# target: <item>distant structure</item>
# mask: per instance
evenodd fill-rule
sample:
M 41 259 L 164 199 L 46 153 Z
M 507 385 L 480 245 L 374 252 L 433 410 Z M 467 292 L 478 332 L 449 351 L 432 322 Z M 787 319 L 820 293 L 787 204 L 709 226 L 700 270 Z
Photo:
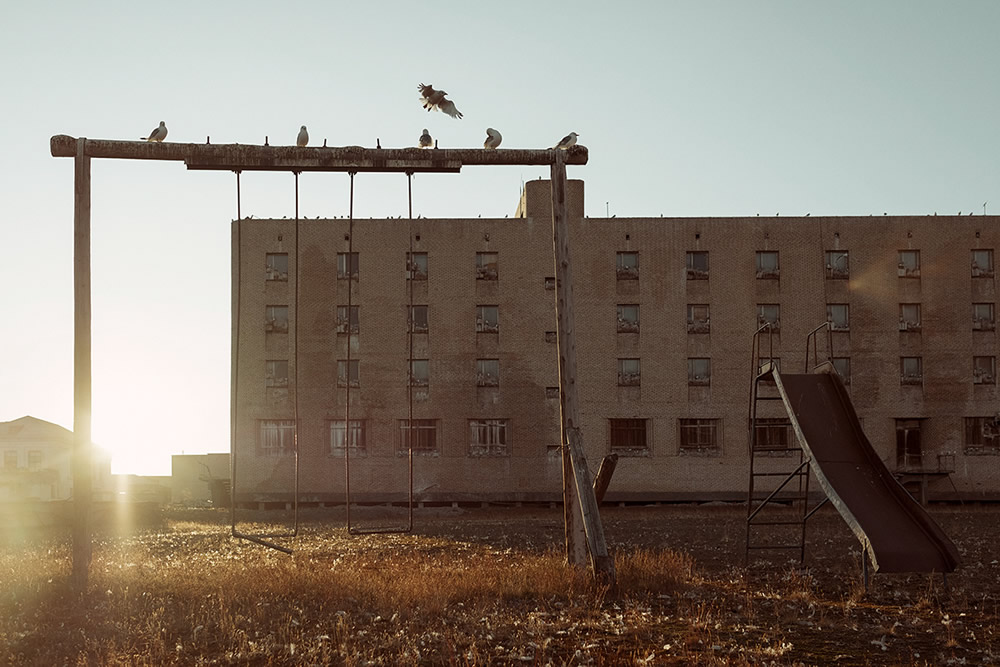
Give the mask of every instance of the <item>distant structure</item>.
M 763 321 L 774 325 L 774 355 L 786 371 L 804 368 L 807 333 L 828 320 L 833 330 L 832 362 L 846 382 L 870 442 L 902 481 L 927 487 L 931 499 L 1000 499 L 1000 405 L 998 401 L 995 252 L 1000 246 L 1000 216 L 953 216 L 677 218 L 584 218 L 584 182 L 572 179 L 567 185 L 576 312 L 575 329 L 584 446 L 590 462 L 614 452 L 620 458 L 606 501 L 746 500 L 751 336 Z M 514 218 L 415 219 L 411 226 L 388 220 L 355 220 L 349 258 L 346 219 L 301 221 L 296 257 L 294 220 L 243 219 L 232 224 L 241 241 L 234 276 L 236 406 L 239 504 L 288 500 L 293 490 L 293 392 L 298 391 L 300 498 L 333 503 L 344 498 L 344 452 L 350 447 L 352 499 L 375 502 L 398 499 L 408 435 L 408 384 L 414 393 L 414 491 L 419 502 L 504 501 L 558 501 L 562 494 L 550 183 L 540 180 L 526 183 Z M 771 422 L 758 426 L 758 440 L 779 450 L 794 438 L 778 405 Z M 344 423 L 347 384 L 351 384 L 351 424 Z M 299 327 L 299 369 L 294 366 L 295 327 Z M 407 342 L 410 327 L 415 331 L 412 356 Z
M 227 507 L 229 503 L 228 497 L 230 486 L 230 453 L 209 453 L 189 455 L 173 455 L 171 470 L 171 503 L 193 506 L 206 506 Z

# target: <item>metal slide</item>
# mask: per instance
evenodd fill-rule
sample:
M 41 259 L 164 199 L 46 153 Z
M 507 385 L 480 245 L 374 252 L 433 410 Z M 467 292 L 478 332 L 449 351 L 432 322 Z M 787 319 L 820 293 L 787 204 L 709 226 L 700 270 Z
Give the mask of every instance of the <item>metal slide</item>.
M 815 372 L 807 374 L 781 374 L 775 369 L 772 374 L 802 449 L 812 462 L 812 469 L 827 496 L 862 544 L 876 572 L 951 572 L 959 565 L 959 555 L 955 546 L 923 508 L 895 479 L 876 453 L 863 432 L 848 393 L 840 378 L 829 364 L 823 364 Z

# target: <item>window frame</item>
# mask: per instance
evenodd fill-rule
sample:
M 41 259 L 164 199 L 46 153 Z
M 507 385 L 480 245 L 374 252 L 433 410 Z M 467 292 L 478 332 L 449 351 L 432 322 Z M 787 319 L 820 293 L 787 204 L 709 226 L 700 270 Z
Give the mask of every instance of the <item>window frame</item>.
M 337 280 L 347 280 L 358 281 L 360 272 L 360 256 L 358 252 L 337 252 Z M 351 271 L 351 276 L 347 275 L 349 267 Z M 347 258 L 350 254 L 350 259 Z
M 687 359 L 688 377 L 687 382 L 688 386 L 711 386 L 712 365 L 710 357 L 690 357 Z M 698 371 L 699 365 L 704 372 L 700 373 Z
M 294 450 L 295 430 L 295 419 L 258 419 L 257 436 L 257 451 L 259 456 L 283 456 L 292 454 Z M 266 443 L 269 438 L 265 434 L 265 430 L 271 430 L 275 432 L 277 444 L 273 446 Z
M 476 279 L 481 280 L 496 281 L 499 277 L 499 253 L 495 251 L 477 251 L 475 261 Z M 486 261 L 488 257 L 492 257 L 492 261 Z
M 722 420 L 718 418 L 697 418 L 683 417 L 678 419 L 678 455 L 718 457 L 722 455 L 721 431 Z M 701 435 L 709 434 L 704 444 Z M 692 443 L 691 437 L 692 433 L 697 434 Z
M 623 456 L 649 456 L 651 451 L 646 418 L 608 418 L 608 452 Z
M 500 362 L 499 358 L 477 358 L 476 363 L 476 386 L 482 388 L 498 388 L 500 385 Z
M 922 356 L 901 356 L 899 370 L 901 385 L 923 385 L 923 373 Z M 916 368 L 916 372 L 906 373 L 908 362 L 911 367 L 910 370 L 913 371 L 912 367 L 915 363 Z
M 850 306 L 846 303 L 827 303 L 827 321 L 829 322 L 830 330 L 836 332 L 850 332 Z M 843 323 L 838 323 L 834 314 L 840 310 L 843 314 Z
M 328 420 L 328 428 L 329 444 L 328 455 L 337 458 L 344 458 L 348 448 L 351 456 L 368 456 L 367 441 L 367 419 L 351 419 L 350 435 L 347 447 L 343 444 L 347 438 L 347 430 L 344 419 L 339 420 Z M 338 448 L 336 443 L 339 440 L 341 444 Z
M 408 377 L 409 386 L 418 387 L 429 387 L 429 372 L 430 374 L 429 359 L 410 359 Z
M 1000 456 L 1000 420 L 995 416 L 984 416 L 980 417 L 965 417 L 963 432 L 963 454 L 967 456 Z M 979 437 L 971 437 L 974 433 Z
M 710 275 L 709 251 L 686 251 L 686 280 L 708 280 Z M 703 261 L 704 268 L 699 268 L 700 263 L 701 258 Z
M 996 357 L 991 355 L 975 355 L 973 358 L 973 384 L 980 385 L 996 385 Z
M 640 333 L 640 304 L 616 304 L 616 333 Z M 626 309 L 634 309 L 634 318 L 625 317 L 629 310 Z
M 467 456 L 475 458 L 488 458 L 507 457 L 511 456 L 509 434 L 509 420 L 505 418 L 482 418 L 467 420 L 468 447 Z
M 438 439 L 438 419 L 413 419 L 413 435 L 417 445 L 411 449 L 415 455 L 440 455 Z M 398 419 L 397 424 L 397 456 L 405 456 L 410 450 L 410 419 Z
M 360 387 L 360 359 L 352 358 L 350 360 L 349 373 L 350 377 L 348 379 L 348 359 L 337 359 L 337 387 L 347 387 L 349 380 L 351 389 Z
M 640 358 L 618 358 L 618 386 L 633 387 L 641 386 L 641 369 Z
M 499 334 L 499 305 L 495 304 L 478 304 L 476 307 L 476 333 Z M 493 320 L 491 323 L 488 314 L 492 311 L 493 316 Z
M 987 249 L 971 249 L 971 274 L 973 278 L 993 278 L 995 273 L 994 262 L 994 252 L 992 248 Z M 987 266 L 986 268 L 981 267 L 977 259 L 977 253 L 985 253 L 985 257 Z
M 995 331 L 995 304 L 992 302 L 974 302 L 972 305 L 972 331 Z M 986 308 L 988 315 L 987 317 L 978 317 L 980 308 Z
M 426 304 L 415 304 L 411 306 L 407 306 L 407 331 L 414 333 L 429 333 L 429 306 Z M 419 316 L 415 317 L 415 313 L 419 313 L 423 312 L 422 319 L 422 325 Z
M 831 280 L 849 280 L 850 276 L 850 258 L 848 250 L 826 250 L 824 257 L 826 279 Z M 840 259 L 843 259 L 844 268 L 839 268 Z
M 906 249 L 898 251 L 897 275 L 901 278 L 919 278 L 921 271 L 920 249 Z M 905 260 L 912 257 L 912 262 Z M 912 263 L 912 267 L 907 265 Z
M 761 280 L 776 280 L 780 279 L 780 262 L 779 251 L 763 250 L 765 251 L 756 251 L 755 257 L 756 275 L 756 279 Z M 762 261 L 765 257 L 770 257 L 773 256 L 773 267 L 766 266 Z
M 419 281 L 428 279 L 428 252 L 406 252 L 406 280 L 412 280 Z
M 845 386 L 850 386 L 851 382 L 851 357 L 832 357 L 831 362 L 835 371 L 841 378 Z M 846 363 L 846 376 L 838 366 L 838 362 Z
M 711 329 L 710 320 L 710 304 L 687 304 L 687 333 L 692 334 L 709 334 Z M 696 319 L 697 309 L 703 309 L 705 315 L 703 319 Z
M 770 330 L 774 333 L 779 333 L 781 329 L 781 308 L 780 304 L 766 303 L 757 303 L 757 324 L 758 328 L 767 323 L 771 325 Z M 766 317 L 766 309 L 773 308 L 775 316 L 773 322 Z
M 921 321 L 922 317 L 921 303 L 899 303 L 899 331 L 920 332 L 922 327 Z M 908 308 L 910 312 L 907 313 Z
M 616 280 L 639 280 L 639 251 L 616 251 Z M 634 258 L 634 262 L 629 263 L 628 258 Z
M 289 274 L 289 264 L 288 253 L 265 253 L 265 281 L 280 282 L 287 282 Z M 282 272 L 279 267 L 275 267 L 275 260 L 284 257 L 284 271 Z
M 360 310 L 358 305 L 352 305 L 349 307 L 346 305 L 337 305 L 335 314 L 336 330 L 337 335 L 347 335 L 350 327 L 350 334 L 355 335 L 359 333 L 360 329 Z M 350 311 L 350 317 L 347 316 Z
M 287 388 L 289 385 L 289 360 L 285 359 L 267 359 L 265 362 L 265 387 L 270 388 Z M 280 364 L 284 364 L 283 368 L 284 372 L 282 377 Z
M 265 333 L 287 334 L 289 330 L 290 314 L 288 305 L 273 304 L 265 305 Z M 279 314 L 283 309 L 283 325 L 282 319 Z

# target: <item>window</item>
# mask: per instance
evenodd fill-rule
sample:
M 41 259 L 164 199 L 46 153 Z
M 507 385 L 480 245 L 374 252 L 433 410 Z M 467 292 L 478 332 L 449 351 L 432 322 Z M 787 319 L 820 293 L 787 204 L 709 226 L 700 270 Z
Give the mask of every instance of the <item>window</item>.
M 993 249 L 987 249 L 983 250 L 971 250 L 971 259 L 972 277 L 994 278 Z
M 476 252 L 476 276 L 477 280 L 498 280 L 498 253 L 494 252 Z
M 37 471 L 41 469 L 43 457 L 42 451 L 36 450 L 29 450 L 27 453 L 27 462 L 29 471 Z
M 918 469 L 922 467 L 921 419 L 896 419 L 896 459 L 897 467 L 901 469 Z
M 845 280 L 849 278 L 849 255 L 848 251 L 833 250 L 835 251 L 826 251 L 825 256 L 825 270 L 827 279 L 841 279 Z
M 358 280 L 359 276 L 359 254 L 355 252 L 353 253 L 338 253 L 338 279 L 345 279 Z
M 711 378 L 711 360 L 708 358 L 688 358 L 688 384 L 691 386 L 709 386 Z
M 679 453 L 683 455 L 718 455 L 721 450 L 718 435 L 719 419 L 699 419 L 681 418 L 679 422 Z
M 920 276 L 920 250 L 899 250 L 898 273 L 898 277 L 914 278 Z
M 707 251 L 688 251 L 686 254 L 686 274 L 688 280 L 707 280 L 709 276 L 709 259 Z
M 469 420 L 469 456 L 478 457 L 505 456 L 509 454 L 508 446 L 507 429 L 508 419 L 486 419 L 484 420 Z
M 288 333 L 288 323 L 289 321 L 288 306 L 268 305 L 265 310 L 265 331 L 268 333 Z
M 415 333 L 427 333 L 429 329 L 428 322 L 428 305 L 414 305 L 409 308 L 408 324 L 409 330 Z
M 705 304 L 687 304 L 687 333 L 710 333 L 710 314 L 709 305 Z
M 900 305 L 899 312 L 899 330 L 917 332 L 921 330 L 921 307 L 919 303 L 905 303 Z
M 965 422 L 965 432 L 963 454 L 968 455 L 1000 455 L 1000 421 L 995 417 L 966 417 Z
M 770 330 L 776 332 L 780 332 L 780 305 L 774 304 L 758 304 L 757 309 L 757 318 L 758 328 L 766 324 L 770 325 Z
M 994 356 L 975 356 L 973 359 L 973 384 L 996 385 L 996 360 Z
M 560 396 L 559 386 L 553 386 L 551 387 L 546 387 L 545 389 L 546 399 L 558 399 Z
M 338 360 L 337 364 L 338 372 L 338 386 L 343 387 L 348 386 L 348 362 L 350 369 L 350 378 L 349 376 L 350 387 L 360 387 L 359 367 L 360 363 L 356 358 L 349 361 L 345 360 Z
M 476 382 L 478 387 L 498 387 L 500 383 L 499 359 L 477 359 L 477 363 Z
M 849 306 L 846 304 L 827 304 L 827 317 L 831 330 L 836 331 L 849 331 Z
M 18 466 L 18 452 L 15 450 L 6 450 L 4 453 L 4 461 L 3 466 L 4 470 L 16 470 Z
M 288 253 L 266 253 L 266 280 L 271 281 L 288 281 Z
M 425 387 L 429 385 L 429 361 L 425 359 L 419 360 L 415 359 L 410 361 L 410 367 L 409 380 L 410 386 Z
M 347 453 L 351 456 L 359 455 L 363 456 L 367 455 L 366 438 L 366 420 L 350 420 L 350 433 L 347 438 L 347 443 L 350 449 Z M 345 457 L 345 420 L 334 420 L 329 422 L 330 446 L 330 456 Z
M 288 387 L 288 360 L 267 360 L 265 363 L 265 387 Z
M 337 334 L 347 334 L 350 327 L 350 334 L 357 334 L 359 331 L 359 306 L 338 306 L 336 316 L 336 328 Z M 348 311 L 350 311 L 350 316 L 348 319 Z
M 544 278 L 544 289 L 547 290 L 554 291 L 556 288 L 556 278 L 552 276 Z
M 498 312 L 498 306 L 494 305 L 477 305 L 476 326 L 477 333 L 498 333 L 499 329 Z
M 627 304 L 625 305 L 617 305 L 617 332 L 622 333 L 639 333 L 639 305 L 635 304 Z
M 259 450 L 264 455 L 279 455 L 292 452 L 294 446 L 295 420 L 259 420 Z
M 995 329 L 994 303 L 973 303 L 973 316 L 972 329 L 975 331 L 991 331 Z
M 922 384 L 922 357 L 900 357 L 900 366 L 901 384 L 906 385 L 918 385 Z
M 628 455 L 644 454 L 648 453 L 646 419 L 632 418 L 628 419 L 609 419 L 609 446 L 611 452 Z
M 835 357 L 831 359 L 831 361 L 834 368 L 843 381 L 844 385 L 850 385 L 851 381 L 851 365 L 849 357 Z
M 640 386 L 640 360 L 636 358 L 622 358 L 618 360 L 618 386 Z
M 398 454 L 405 454 L 411 449 L 416 454 L 434 454 L 438 452 L 437 437 L 437 420 L 431 419 L 418 419 L 412 420 L 412 429 L 410 420 L 400 419 L 399 424 Z
M 546 331 L 544 334 L 544 339 L 546 343 L 557 343 L 558 338 L 557 331 Z
M 418 280 L 427 280 L 428 270 L 428 256 L 426 252 L 421 252 L 417 253 L 407 253 L 407 279 Z
M 616 253 L 616 276 L 618 280 L 637 280 L 639 276 L 639 256 L 638 252 L 622 251 Z
M 787 451 L 793 441 L 791 423 L 788 418 L 778 417 L 780 418 L 757 418 L 755 428 L 755 451 Z
M 756 254 L 756 279 L 779 279 L 779 253 L 776 251 L 758 251 Z

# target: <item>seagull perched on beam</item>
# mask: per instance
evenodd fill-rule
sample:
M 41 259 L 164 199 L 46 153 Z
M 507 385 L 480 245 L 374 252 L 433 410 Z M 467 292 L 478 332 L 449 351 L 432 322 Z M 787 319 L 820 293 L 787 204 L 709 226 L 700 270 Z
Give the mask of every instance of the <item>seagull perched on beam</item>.
M 456 119 L 460 119 L 464 116 L 456 107 L 454 103 L 446 98 L 447 93 L 442 90 L 435 90 L 431 84 L 421 84 L 417 85 L 420 91 L 422 104 L 427 111 L 436 109 Z
M 159 126 L 149 133 L 149 136 L 140 139 L 151 142 L 161 142 L 166 138 L 168 131 L 164 121 L 160 121 Z
M 577 137 L 579 136 L 576 132 L 572 132 L 563 138 L 553 149 L 560 149 L 565 150 L 573 146 L 577 143 Z
M 429 148 L 433 146 L 433 140 L 426 127 L 419 139 L 419 146 L 422 148 Z
M 484 145 L 484 149 L 496 149 L 502 143 L 502 136 L 499 131 L 492 128 L 487 128 L 486 130 L 487 136 Z
M 301 126 L 301 127 L 296 140 L 296 145 L 300 147 L 304 147 L 308 145 L 309 137 L 307 127 L 305 125 Z

